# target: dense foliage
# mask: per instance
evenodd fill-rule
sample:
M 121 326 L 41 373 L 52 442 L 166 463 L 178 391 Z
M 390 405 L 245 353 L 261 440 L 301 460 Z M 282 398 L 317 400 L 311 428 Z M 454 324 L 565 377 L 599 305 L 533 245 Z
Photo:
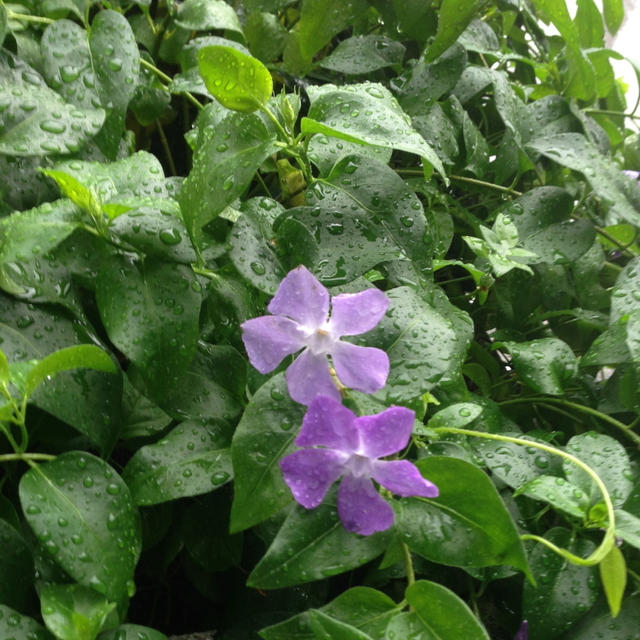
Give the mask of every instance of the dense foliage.
M 622 57 L 604 45 L 623 20 L 622 0 L 578 0 L 574 18 L 561 0 L 120 0 L 0 0 L 0 619 L 2 640 L 161 640 L 166 634 L 211 629 L 224 639 L 464 640 L 525 638 L 533 640 L 640 639 L 640 432 L 640 186 L 622 170 L 640 170 L 640 143 L 610 60 Z M 251 320 L 265 316 L 285 277 L 302 264 L 329 290 L 335 310 L 352 294 L 374 290 L 378 316 L 367 326 L 367 305 L 359 308 L 358 330 L 344 331 L 325 350 L 345 385 L 327 410 L 344 416 L 351 433 L 381 416 L 416 416 L 410 436 L 364 456 L 353 443 L 332 447 L 343 487 L 367 471 L 365 492 L 385 510 L 373 530 L 357 526 L 336 509 L 336 486 L 310 500 L 290 489 L 308 481 L 296 462 L 329 455 L 319 434 L 299 436 L 307 407 L 291 398 L 293 354 L 278 365 L 245 348 Z M 382 356 L 374 366 L 338 360 L 350 342 Z M 334 317 L 324 310 L 311 341 L 293 345 L 313 355 Z M 413 491 L 402 492 L 398 478 L 372 485 L 390 467 L 412 475 Z M 357 382 L 378 371 L 385 375 L 374 385 Z

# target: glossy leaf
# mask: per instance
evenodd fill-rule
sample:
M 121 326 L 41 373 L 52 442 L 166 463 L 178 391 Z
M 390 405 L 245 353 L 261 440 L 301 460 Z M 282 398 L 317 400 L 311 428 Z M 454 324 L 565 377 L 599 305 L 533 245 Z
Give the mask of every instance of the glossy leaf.
M 639 549 L 640 549 L 640 518 L 622 509 L 618 509 L 614 510 L 616 526 L 616 535 L 629 544 Z
M 631 596 L 623 601 L 620 613 L 614 620 L 603 601 L 601 605 L 597 605 L 585 615 L 583 619 L 570 630 L 570 640 L 588 640 L 592 639 L 621 640 L 626 640 L 638 635 L 638 625 L 640 621 L 640 610 L 638 606 L 640 602 L 639 596 Z M 562 640 L 569 640 L 566 635 Z
M 428 49 L 426 56 L 427 60 L 434 60 L 453 44 L 476 16 L 477 13 L 483 5 L 483 0 L 443 0 L 438 17 L 438 29 L 434 40 Z
M 611 614 L 614 618 L 619 614 L 626 585 L 627 571 L 625 559 L 621 551 L 614 545 L 605 558 L 600 562 L 599 566 L 600 576 Z
M 332 618 L 346 623 L 374 638 L 382 636 L 388 621 L 397 610 L 395 602 L 385 594 L 372 588 L 359 586 L 349 589 L 327 604 L 319 610 Z M 285 621 L 266 628 L 260 631 L 260 636 L 265 640 L 287 640 L 295 636 L 297 640 L 309 640 L 315 637 L 309 623 L 309 616 L 306 612 L 297 615 Z
M 409 118 L 402 110 L 395 99 L 385 87 L 375 82 L 343 86 L 326 85 L 309 90 L 311 105 L 308 116 L 301 120 L 301 132 L 307 134 L 321 133 L 353 142 L 397 149 L 421 156 L 446 179 L 444 168 L 436 153 L 412 127 Z M 366 112 L 370 114 L 366 119 L 359 116 Z
M 26 394 L 31 395 L 40 384 L 62 372 L 78 368 L 86 368 L 115 374 L 119 370 L 107 353 L 94 345 L 76 345 L 55 352 L 47 356 L 36 364 L 29 372 L 26 378 Z
M 116 603 L 109 603 L 104 596 L 89 588 L 81 585 L 46 585 L 40 593 L 43 619 L 47 627 L 59 640 L 94 640 Z
M 250 112 L 266 105 L 272 93 L 273 87 L 271 75 L 264 65 L 258 60 L 241 52 L 234 48 L 222 46 L 209 46 L 198 50 L 198 66 L 208 91 L 224 106 L 235 111 Z
M 268 381 L 258 390 L 249 403 L 233 436 L 231 451 L 235 479 L 234 496 L 229 529 L 233 532 L 241 531 L 269 517 L 292 501 L 292 496 L 283 479 L 279 464 L 280 459 L 295 449 L 293 442 L 306 409 L 291 400 L 288 393 L 284 374 L 279 374 Z
M 103 632 L 99 635 L 97 640 L 167 640 L 167 636 L 159 631 L 143 626 L 135 624 L 124 624 L 115 629 Z
M 176 23 L 184 29 L 190 30 L 203 31 L 212 29 L 223 30 L 229 30 L 242 33 L 242 29 L 239 21 L 232 7 L 223 0 L 186 0 L 179 6 L 176 17 Z
M 354 36 L 341 42 L 330 55 L 322 59 L 318 64 L 323 68 L 347 75 L 358 75 L 370 73 L 374 71 L 401 63 L 405 52 L 404 46 L 400 43 L 383 36 L 372 35 Z
M 307 510 L 298 505 L 294 505 L 266 553 L 251 573 L 247 582 L 249 586 L 266 589 L 275 589 L 316 580 L 338 574 L 362 565 L 381 554 L 387 546 L 391 535 L 389 531 L 380 532 L 369 536 L 360 536 L 346 531 L 337 514 L 335 499 L 336 492 L 332 490 L 320 506 L 312 510 Z
M 412 498 L 399 500 L 397 529 L 408 547 L 429 560 L 453 566 L 474 567 L 508 564 L 528 574 L 529 570 L 522 545 L 514 524 L 493 484 L 478 467 L 462 460 L 440 456 L 433 456 L 419 461 L 417 465 L 423 475 L 439 487 L 440 496 L 432 500 Z
M 315 636 L 319 640 L 371 640 L 370 636 L 352 626 L 336 620 L 319 610 L 311 610 L 309 613 L 310 624 Z
M 588 495 L 576 486 L 568 483 L 564 478 L 546 475 L 542 475 L 522 485 L 514 495 L 525 495 L 536 500 L 544 501 L 560 511 L 582 520 L 586 518 L 589 507 Z
M 426 633 L 425 639 L 431 638 L 444 640 L 460 638 L 467 638 L 471 640 L 490 640 L 487 632 L 468 607 L 457 595 L 442 585 L 426 580 L 419 580 L 407 588 L 405 596 L 414 613 L 413 613 Z M 387 629 L 387 638 L 391 637 Z
M 179 498 L 206 493 L 229 481 L 232 476 L 231 458 L 229 446 L 230 438 L 224 427 L 212 425 L 205 426 L 196 422 L 184 422 L 172 430 L 156 443 L 142 447 L 134 455 L 125 468 L 123 477 L 131 492 L 134 502 L 139 505 L 151 505 Z
M 555 638 L 568 629 L 592 606 L 598 596 L 598 591 L 594 567 L 575 566 L 542 545 L 536 545 L 530 555 L 531 570 L 536 580 L 537 588 L 526 582 L 523 591 L 523 618 L 528 620 L 530 628 L 530 638 L 534 640 L 538 639 Z M 591 541 L 574 537 L 568 529 L 555 528 L 545 534 L 546 539 L 584 558 L 596 547 Z
M 631 492 L 633 484 L 629 458 L 622 444 L 610 436 L 592 431 L 571 437 L 566 446 L 566 451 L 578 458 L 596 472 L 607 488 L 615 505 L 621 505 Z M 603 500 L 600 492 L 591 479 L 583 470 L 569 461 L 563 459 L 563 466 L 567 479 L 585 492 L 592 502 Z
M 96 296 L 102 320 L 112 342 L 132 361 L 140 367 L 150 393 L 161 396 L 171 386 L 176 384 L 194 356 L 198 334 L 198 322 L 201 294 L 192 271 L 184 266 L 148 259 L 142 264 L 127 257 L 114 256 L 103 264 L 97 279 Z
M 0 604 L 0 633 L 2 637 L 11 638 L 14 640 L 52 640 L 53 636 L 32 618 L 23 615 L 3 604 Z
M 20 499 L 26 519 L 47 550 L 64 569 L 81 584 L 96 590 L 114 601 L 126 594 L 140 551 L 141 544 L 138 515 L 127 487 L 121 478 L 108 464 L 88 453 L 71 451 L 58 456 L 55 460 L 31 469 L 22 478 L 20 484 Z
M 627 264 L 618 277 L 612 291 L 611 306 L 611 322 L 615 322 L 625 315 L 632 313 L 640 308 L 640 302 L 637 293 L 640 288 L 640 257 L 636 257 Z

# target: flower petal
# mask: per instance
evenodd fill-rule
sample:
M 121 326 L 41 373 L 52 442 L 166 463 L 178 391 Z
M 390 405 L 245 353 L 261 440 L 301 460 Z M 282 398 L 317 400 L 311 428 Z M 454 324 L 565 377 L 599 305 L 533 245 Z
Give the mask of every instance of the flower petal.
M 371 458 L 377 458 L 393 454 L 405 448 L 412 433 L 415 416 L 414 412 L 404 407 L 391 407 L 378 414 L 356 418 L 355 425 L 360 435 L 360 453 Z
M 274 297 L 268 306 L 269 312 L 276 315 L 286 316 L 307 327 L 314 329 L 318 328 L 327 320 L 330 298 L 327 289 L 304 266 L 300 266 L 288 273 L 282 281 Z
M 309 406 L 303 420 L 301 429 L 295 443 L 299 446 L 323 446 L 350 454 L 355 451 L 359 443 L 359 437 L 358 432 L 353 423 L 356 416 L 339 402 L 330 397 L 321 395 L 315 397 Z
M 370 535 L 376 532 L 385 530 L 392 526 L 394 517 L 393 510 L 389 504 L 382 498 L 374 487 L 370 479 L 366 477 L 357 477 L 350 475 L 345 475 L 338 489 L 338 514 L 346 530 L 363 535 Z
M 389 300 L 383 292 L 375 288 L 371 288 L 355 294 L 343 294 L 333 297 L 331 303 L 331 317 L 329 323 L 331 333 L 336 336 L 361 334 L 370 330 L 375 327 L 384 315 L 389 305 Z
M 334 366 L 339 379 L 346 386 L 367 393 L 372 393 L 382 388 L 386 383 L 389 371 L 389 359 L 386 353 L 380 349 L 369 347 L 363 347 L 340 341 L 335 343 L 331 351 Z
M 317 507 L 322 501 L 329 487 L 338 479 L 342 472 L 345 456 L 337 452 L 325 449 L 303 449 L 292 453 L 281 460 L 280 464 L 285 482 L 289 486 L 296 501 L 308 509 Z
M 437 486 L 424 478 L 414 464 L 405 460 L 382 461 L 378 460 L 372 462 L 372 476 L 378 483 L 395 494 L 405 497 L 414 496 L 433 498 L 437 497 L 439 493 Z
M 329 364 L 327 358 L 324 354 L 314 355 L 309 349 L 305 349 L 299 357 L 291 364 L 286 373 L 286 377 L 289 394 L 295 401 L 308 406 L 317 395 L 325 395 L 340 401 L 340 395 L 329 373 Z
M 242 338 L 251 363 L 259 372 L 265 374 L 275 369 L 285 356 L 295 353 L 304 346 L 304 335 L 300 332 L 296 323 L 290 319 L 276 316 L 264 316 L 248 320 L 241 325 L 243 333 Z

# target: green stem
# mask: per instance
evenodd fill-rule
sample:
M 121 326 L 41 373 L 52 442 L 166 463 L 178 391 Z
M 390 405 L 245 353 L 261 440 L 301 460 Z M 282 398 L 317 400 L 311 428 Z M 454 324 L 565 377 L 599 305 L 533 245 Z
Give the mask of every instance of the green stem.
M 156 74 L 159 78 L 168 83 L 172 82 L 172 78 L 163 72 L 155 66 L 144 59 L 140 57 L 140 64 Z M 195 106 L 199 109 L 203 109 L 203 104 L 198 101 L 191 93 L 187 92 L 183 92 L 186 98 Z M 168 92 L 169 92 L 168 87 L 162 87 Z
M 448 177 L 452 180 L 454 180 L 496 190 L 516 196 L 521 196 L 523 193 L 512 188 L 468 177 L 450 174 Z M 424 174 L 422 170 L 408 169 L 396 169 L 397 174 L 423 176 Z
M 636 257 L 633 251 L 629 250 L 628 246 L 621 243 L 615 238 L 609 234 L 606 230 L 598 226 L 594 226 L 594 228 L 597 233 L 619 248 L 623 253 L 627 254 L 628 257 Z
M 502 435 L 457 428 L 441 427 L 433 430 L 438 433 L 449 433 L 513 443 L 527 447 L 532 447 L 540 449 L 550 454 L 559 456 L 573 463 L 590 476 L 602 494 L 608 517 L 608 525 L 600 545 L 586 558 L 579 557 L 565 549 L 559 547 L 542 537 L 530 534 L 520 535 L 521 540 L 534 540 L 544 545 L 573 564 L 581 566 L 593 566 L 599 564 L 615 544 L 615 518 L 613 506 L 608 490 L 598 475 L 587 465 L 576 457 L 566 452 L 551 446 L 530 440 Z
M 53 460 L 57 457 L 49 454 L 35 453 L 16 453 L 12 454 L 4 454 L 0 455 L 0 463 L 10 461 L 37 461 L 35 460 L 49 461 Z
M 195 274 L 200 275 L 207 278 L 211 280 L 216 280 L 221 279 L 219 275 L 213 271 L 199 266 L 191 265 L 192 270 Z
M 156 125 L 161 142 L 168 162 L 171 175 L 176 176 L 177 174 L 177 170 L 165 132 L 160 120 L 156 120 Z
M 613 426 L 621 431 L 636 444 L 640 446 L 640 436 L 632 431 L 630 427 L 610 416 L 590 407 L 564 399 L 544 397 L 527 397 L 523 398 L 516 398 L 498 403 L 501 406 L 528 403 L 552 404 L 569 407 L 576 410 L 593 416 Z
M 628 118 L 635 119 L 640 119 L 640 115 L 634 115 L 634 113 L 626 113 L 613 110 L 602 109 L 590 108 L 586 108 L 582 110 L 586 113 L 593 113 L 598 114 L 615 116 Z
M 286 142 L 289 146 L 293 144 L 293 139 L 287 132 L 282 125 L 274 113 L 267 107 L 263 105 L 260 105 L 260 110 L 269 118 L 276 128 L 280 136 L 282 141 Z
M 44 24 L 51 24 L 55 22 L 55 20 L 46 17 L 36 16 L 25 14 L 15 12 L 9 9 L 6 9 L 7 13 L 7 18 L 10 20 L 15 20 L 20 21 L 37 23 Z
M 415 573 L 411 556 L 411 553 L 406 543 L 402 542 L 401 544 L 403 553 L 403 558 L 405 570 L 407 581 L 407 587 L 412 586 L 415 582 Z

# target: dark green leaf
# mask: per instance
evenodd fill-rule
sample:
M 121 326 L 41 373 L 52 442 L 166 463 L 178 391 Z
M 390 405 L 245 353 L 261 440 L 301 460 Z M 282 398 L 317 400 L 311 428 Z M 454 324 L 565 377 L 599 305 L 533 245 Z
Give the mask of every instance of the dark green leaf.
M 635 640 L 638 636 L 638 631 L 640 624 L 640 599 L 637 595 L 628 598 L 623 601 L 620 615 L 613 619 L 605 603 L 597 605 L 586 614 L 582 620 L 569 631 L 568 635 L 564 636 L 562 640 L 592 640 L 596 639 L 617 640 Z
M 365 145 L 373 145 L 397 149 L 421 156 L 446 179 L 444 168 L 436 153 L 412 127 L 409 118 L 402 110 L 396 100 L 386 88 L 379 83 L 367 83 L 339 86 L 327 84 L 320 87 L 309 87 L 311 106 L 307 117 L 301 120 L 301 132 L 307 134 L 321 133 Z
M 234 499 L 231 513 L 230 530 L 236 533 L 266 519 L 291 502 L 293 498 L 283 480 L 279 464 L 280 459 L 294 450 L 293 442 L 306 409 L 291 400 L 288 394 L 284 374 L 279 374 L 264 384 L 251 399 L 234 434 L 231 447 L 234 475 Z
M 209 46 L 198 50 L 198 66 L 208 91 L 224 106 L 235 111 L 251 112 L 266 105 L 272 93 L 273 87 L 271 75 L 267 69 L 259 60 L 243 53 L 234 48 L 222 46 Z
M 98 636 L 98 640 L 167 640 L 167 636 L 160 632 L 150 628 L 134 624 L 124 624 L 115 629 L 103 632 Z
M 446 640 L 456 640 L 461 637 L 470 640 L 489 640 L 489 636 L 483 626 L 476 618 L 464 601 L 447 588 L 437 583 L 425 580 L 419 580 L 407 588 L 405 596 L 420 622 L 426 631 L 431 634 L 425 637 Z
M 204 31 L 212 29 L 223 30 L 229 30 L 242 33 L 242 29 L 234 10 L 230 5 L 222 0 L 186 0 L 179 6 L 176 17 L 176 24 L 187 30 Z
M 264 62 L 267 63 L 279 58 L 282 53 L 286 43 L 288 33 L 284 26 L 279 22 L 277 16 L 271 13 L 263 12 L 253 12 L 247 18 L 245 25 L 245 34 L 251 53 Z
M 438 15 L 438 27 L 435 39 L 427 50 L 426 57 L 428 61 L 434 60 L 449 48 L 463 32 L 475 17 L 484 3 L 484 0 L 443 0 Z
M 0 555 L 0 603 L 22 610 L 29 609 L 33 595 L 33 585 L 32 585 L 34 566 L 32 555 L 21 533 L 12 526 L 8 521 L 0 519 L 0 547 L 3 551 Z M 0 631 L 3 625 L 3 619 L 0 615 Z
M 309 613 L 309 621 L 315 637 L 319 640 L 371 640 L 370 636 L 360 631 L 354 627 L 345 623 L 338 621 L 319 610 L 311 610 Z
M 470 338 L 471 327 L 467 315 L 457 310 L 446 316 L 433 305 L 428 303 L 414 290 L 408 287 L 400 287 L 386 291 L 391 303 L 387 313 L 376 328 L 368 334 L 367 345 L 385 349 L 390 359 L 391 367 L 386 387 L 377 393 L 391 402 L 403 404 L 412 400 L 437 385 L 440 379 L 460 364 L 459 360 L 466 351 Z
M 576 622 L 594 603 L 598 594 L 595 567 L 587 567 L 574 565 L 539 543 L 530 554 L 530 563 L 537 587 L 525 582 L 523 592 L 523 618 L 528 620 L 530 627 L 530 636 L 533 640 L 540 639 L 555 638 Z M 596 547 L 590 540 L 576 538 L 568 529 L 554 528 L 546 533 L 544 537 L 555 544 L 583 557 L 587 556 Z
M 575 485 L 567 482 L 564 478 L 546 475 L 541 475 L 519 487 L 515 495 L 525 495 L 536 500 L 544 501 L 555 508 L 581 520 L 586 518 L 589 508 L 589 496 Z
M 104 594 L 113 602 L 127 594 L 141 547 L 139 518 L 126 484 L 108 464 L 88 453 L 71 451 L 58 456 L 55 460 L 31 469 L 22 477 L 20 484 L 20 500 L 27 520 L 44 546 L 55 559 L 75 580 Z
M 43 619 L 47 627 L 61 640 L 93 640 L 101 629 L 109 614 L 116 605 L 108 602 L 106 598 L 92 589 L 81 585 L 46 585 L 40 593 Z
M 477 567 L 507 564 L 519 569 L 528 575 L 529 571 L 523 548 L 514 524 L 493 484 L 479 468 L 462 460 L 440 456 L 432 456 L 416 463 L 422 474 L 440 489 L 439 498 L 429 499 L 404 498 L 399 503 L 397 528 L 408 547 L 428 559 L 443 564 L 465 567 Z
M 293 507 L 265 555 L 254 569 L 248 579 L 248 586 L 267 589 L 275 589 L 325 578 L 362 565 L 381 554 L 387 546 L 391 535 L 389 531 L 380 532 L 369 536 L 360 536 L 346 531 L 338 516 L 335 501 L 335 491 L 331 491 L 320 506 L 312 510 L 307 510 L 297 504 Z
M 356 75 L 367 74 L 384 68 L 402 63 L 405 51 L 405 47 L 400 43 L 380 35 L 367 35 L 363 36 L 354 36 L 343 41 L 335 48 L 331 54 L 320 61 L 318 66 L 347 75 Z
M 537 392 L 555 395 L 563 395 L 565 386 L 575 377 L 577 371 L 577 359 L 570 347 L 560 339 L 554 338 L 543 338 L 526 342 L 505 342 L 500 344 L 508 350 L 511 356 L 515 370 L 525 383 Z
M 181 265 L 161 262 L 148 259 L 143 263 L 136 262 L 129 257 L 114 255 L 102 265 L 96 282 L 96 296 L 101 317 L 111 340 L 123 353 L 141 369 L 147 386 L 152 395 L 161 396 L 178 382 L 194 356 L 199 327 L 200 287 L 190 269 Z
M 52 640 L 50 633 L 34 620 L 17 612 L 7 606 L 0 604 L 0 637 L 10 638 L 13 640 Z
M 622 505 L 631 492 L 633 485 L 633 478 L 629 458 L 622 444 L 610 436 L 592 431 L 571 437 L 566 446 L 566 451 L 588 465 L 601 479 L 607 488 L 615 505 Z M 603 500 L 599 490 L 589 476 L 576 465 L 567 460 L 563 460 L 563 467 L 568 480 L 584 491 L 591 502 Z
M 192 237 L 199 237 L 201 227 L 215 217 L 244 191 L 253 178 L 257 167 L 276 150 L 275 141 L 262 120 L 256 115 L 239 113 L 228 116 L 212 131 L 208 131 L 194 156 L 193 168 L 183 184 L 179 197 L 183 218 Z
M 179 498 L 206 493 L 230 480 L 232 472 L 230 448 L 230 437 L 223 426 L 203 425 L 193 421 L 183 423 L 176 427 L 155 444 L 141 447 L 130 460 L 123 473 L 123 478 L 128 485 L 135 503 L 139 505 L 151 505 Z

